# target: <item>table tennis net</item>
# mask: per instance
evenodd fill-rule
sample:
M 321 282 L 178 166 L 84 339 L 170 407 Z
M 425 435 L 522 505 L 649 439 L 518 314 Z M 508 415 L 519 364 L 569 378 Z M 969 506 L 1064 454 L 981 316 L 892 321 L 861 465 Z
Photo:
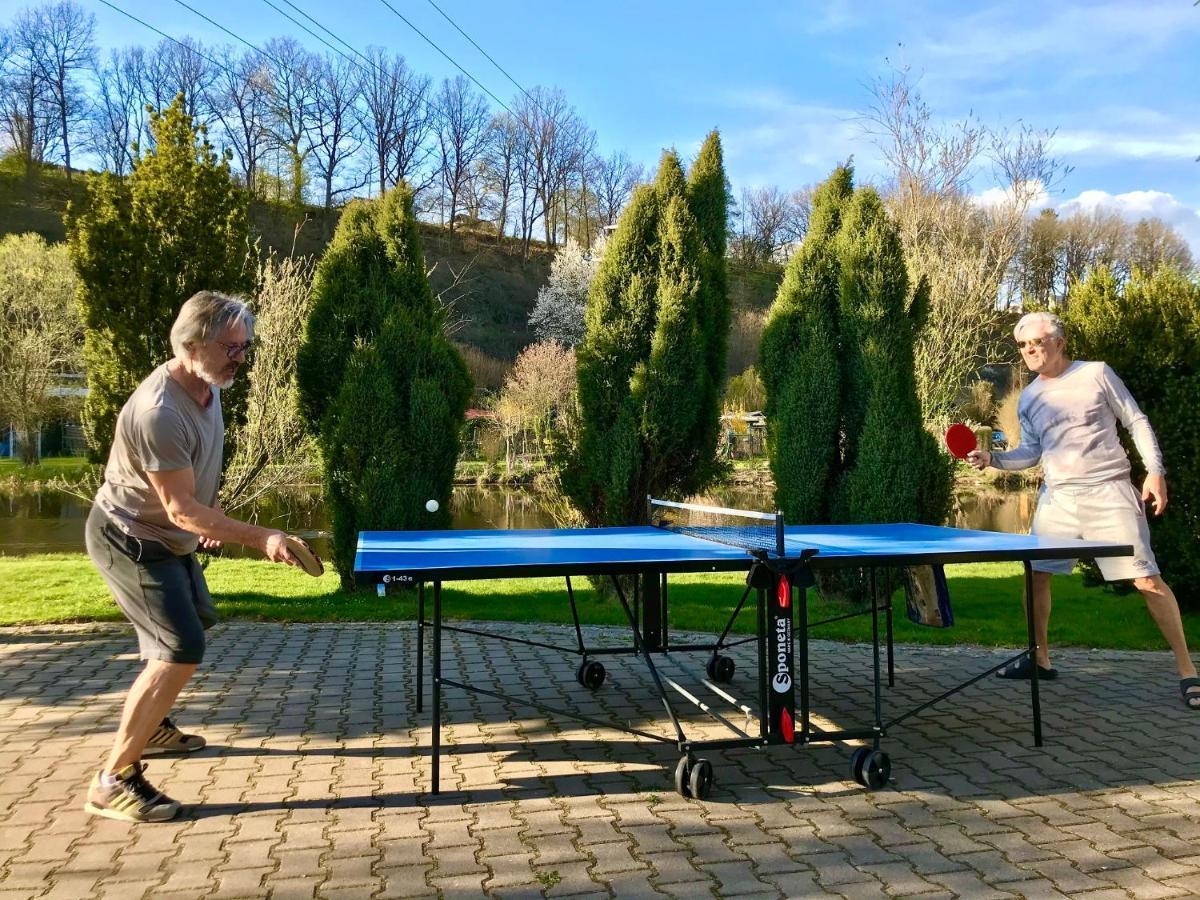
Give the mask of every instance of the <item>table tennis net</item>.
M 743 549 L 751 552 L 772 554 L 778 557 L 784 556 L 784 535 L 782 514 L 770 513 L 649 499 L 650 525 L 689 536 Z

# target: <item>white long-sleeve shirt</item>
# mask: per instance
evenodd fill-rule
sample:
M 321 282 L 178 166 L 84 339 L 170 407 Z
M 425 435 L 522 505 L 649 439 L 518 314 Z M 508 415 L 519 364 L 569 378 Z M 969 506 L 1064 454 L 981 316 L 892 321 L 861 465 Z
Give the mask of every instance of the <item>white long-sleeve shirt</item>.
M 1091 485 L 1129 476 L 1131 466 L 1115 427 L 1118 419 L 1129 432 L 1148 474 L 1165 474 L 1161 451 L 1148 419 L 1116 373 L 1104 362 L 1074 361 L 1057 378 L 1038 377 L 1026 387 L 1019 398 L 1020 446 L 1012 451 L 992 453 L 992 466 L 1007 470 L 1027 469 L 1041 460 L 1047 486 L 1054 487 L 1068 485 Z

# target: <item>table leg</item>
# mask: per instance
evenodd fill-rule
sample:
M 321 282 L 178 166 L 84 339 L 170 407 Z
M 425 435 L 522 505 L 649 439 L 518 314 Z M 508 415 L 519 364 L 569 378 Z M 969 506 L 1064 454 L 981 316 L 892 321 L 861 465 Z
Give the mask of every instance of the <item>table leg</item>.
M 441 582 L 434 581 L 433 603 L 433 662 L 432 687 L 432 793 L 440 794 L 441 709 L 441 681 L 442 677 L 441 642 L 442 638 L 441 629 L 442 620 L 441 597 Z
M 418 713 L 423 711 L 424 652 L 425 591 L 425 583 L 421 582 L 418 587 L 417 636 L 416 663 L 416 709 Z
M 1033 586 L 1033 573 L 1031 561 L 1026 560 L 1024 564 L 1025 584 L 1025 602 L 1028 636 L 1028 652 L 1031 665 L 1030 687 L 1035 747 L 1043 747 L 1043 742 L 1037 657 L 1037 645 L 1035 629 Z

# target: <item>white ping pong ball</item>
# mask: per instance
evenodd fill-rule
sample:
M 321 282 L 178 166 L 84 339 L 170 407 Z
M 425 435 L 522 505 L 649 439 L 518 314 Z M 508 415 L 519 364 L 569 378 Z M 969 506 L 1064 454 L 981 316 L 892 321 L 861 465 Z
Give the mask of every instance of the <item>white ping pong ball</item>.
M 427 511 L 431 512 L 436 512 L 439 508 L 439 504 L 437 500 L 431 499 L 426 502 L 425 507 Z

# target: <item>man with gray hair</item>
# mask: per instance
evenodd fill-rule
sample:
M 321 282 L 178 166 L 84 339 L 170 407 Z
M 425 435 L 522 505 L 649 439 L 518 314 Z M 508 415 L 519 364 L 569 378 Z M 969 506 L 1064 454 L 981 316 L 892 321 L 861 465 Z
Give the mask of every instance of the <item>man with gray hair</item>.
M 144 776 L 143 753 L 192 752 L 206 746 L 203 737 L 182 733 L 166 715 L 204 656 L 206 631 L 218 618 L 195 554 L 198 545 L 212 550 L 227 542 L 259 548 L 272 561 L 298 564 L 287 548 L 285 534 L 225 517 L 217 501 L 222 461 L 224 426 L 219 392 L 230 387 L 251 348 L 254 318 L 242 300 L 203 290 L 185 301 L 169 334 L 175 357 L 155 369 L 134 391 L 119 414 L 104 477 L 87 522 L 85 537 L 88 552 L 137 635 L 144 667 L 129 691 L 110 756 L 91 782 L 85 804 L 86 812 L 133 822 L 168 821 L 178 813 L 181 805 L 151 786 Z
M 1167 506 L 1167 487 L 1161 451 L 1149 421 L 1117 374 L 1105 363 L 1072 360 L 1067 356 L 1063 321 L 1053 313 L 1039 312 L 1022 316 L 1013 331 L 1026 366 L 1037 376 L 1019 397 L 1020 442 L 1018 448 L 1000 454 L 976 449 L 966 459 L 975 468 L 1025 469 L 1042 462 L 1044 479 L 1032 525 L 1032 533 L 1132 545 L 1133 556 L 1096 560 L 1106 581 L 1131 580 L 1174 653 L 1184 705 L 1200 711 L 1200 679 L 1187 647 L 1178 604 L 1172 591 L 1162 579 L 1151 547 L 1144 503 L 1151 500 L 1154 514 L 1160 515 Z M 1076 560 L 1046 560 L 1033 563 L 1033 597 L 1039 679 L 1058 677 L 1050 663 L 1048 643 L 1052 574 L 1070 574 Z M 1130 481 L 1131 466 L 1117 433 L 1118 420 L 1129 433 L 1148 475 L 1139 494 Z M 1026 658 L 997 672 L 1001 678 L 1029 679 L 1034 663 Z

